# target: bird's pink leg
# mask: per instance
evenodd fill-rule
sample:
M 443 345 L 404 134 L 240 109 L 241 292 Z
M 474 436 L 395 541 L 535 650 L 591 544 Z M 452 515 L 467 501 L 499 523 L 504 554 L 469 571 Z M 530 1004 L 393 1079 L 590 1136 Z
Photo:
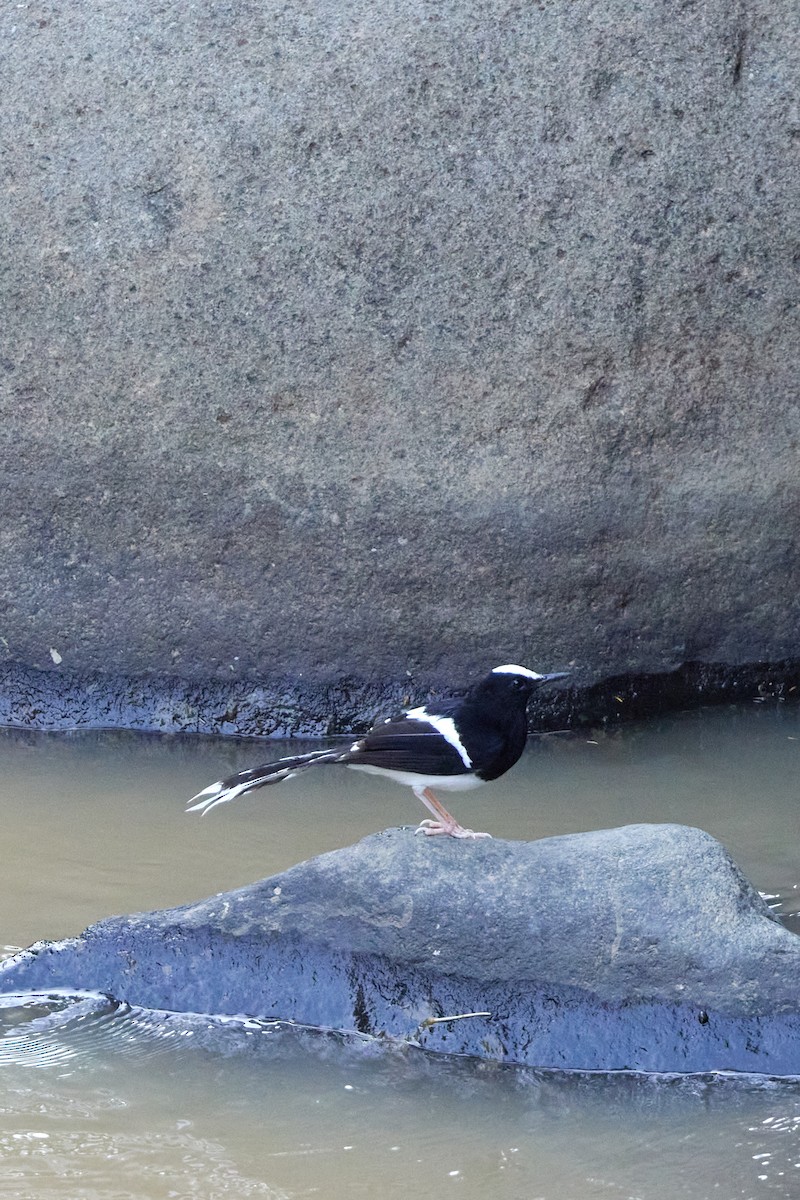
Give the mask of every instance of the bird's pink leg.
M 417 828 L 416 833 L 423 833 L 428 836 L 445 835 L 457 838 L 467 839 L 491 837 L 489 833 L 475 831 L 462 827 L 448 811 L 442 806 L 429 787 L 413 786 L 414 795 L 434 814 L 435 820 L 427 819 L 423 820 Z

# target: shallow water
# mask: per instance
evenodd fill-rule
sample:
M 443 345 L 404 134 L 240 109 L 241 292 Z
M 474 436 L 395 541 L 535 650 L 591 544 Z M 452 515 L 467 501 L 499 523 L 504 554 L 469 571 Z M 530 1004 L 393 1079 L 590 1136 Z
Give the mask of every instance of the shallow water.
M 729 1077 L 674 1079 L 556 1075 L 432 1057 L 415 1050 L 261 1024 L 222 1024 L 210 1048 L 199 1026 L 107 1004 L 62 1012 L 58 1002 L 0 1008 L 0 1197 L 156 1200 L 169 1197 L 461 1197 L 465 1200 L 546 1200 L 800 1197 L 800 1084 Z M 414 823 L 425 815 L 410 792 L 354 772 L 321 769 L 202 817 L 183 815 L 183 799 L 222 774 L 287 752 L 286 744 L 109 734 L 51 735 L 0 731 L 3 868 L 0 943 L 10 947 L 74 933 L 104 915 L 181 903 L 242 884 L 391 824 Z M 510 838 L 529 838 L 638 821 L 678 821 L 699 825 L 718 837 L 793 928 L 800 930 L 800 707 L 763 705 L 692 713 L 618 731 L 549 736 L 536 743 L 515 770 L 492 786 L 456 797 L 452 806 L 461 822 Z

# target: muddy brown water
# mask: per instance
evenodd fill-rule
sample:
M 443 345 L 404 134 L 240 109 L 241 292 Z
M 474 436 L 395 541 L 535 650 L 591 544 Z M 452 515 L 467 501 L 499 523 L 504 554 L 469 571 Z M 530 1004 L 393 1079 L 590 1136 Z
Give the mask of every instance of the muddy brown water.
M 192 1031 L 170 1030 L 144 1013 L 112 1008 L 48 1026 L 49 1009 L 15 1003 L 0 1009 L 0 1195 L 23 1199 L 156 1200 L 190 1197 L 460 1198 L 503 1200 L 725 1200 L 772 1197 L 800 1200 L 800 1082 L 729 1076 L 669 1078 L 553 1074 L 425 1055 L 416 1049 L 232 1022 L 211 1050 Z M 182 903 L 251 881 L 390 825 L 417 823 L 425 814 L 408 790 L 354 772 L 321 769 L 201 817 L 184 814 L 184 799 L 220 775 L 295 750 L 298 744 L 159 737 L 117 733 L 55 735 L 0 730 L 2 845 L 0 940 L 6 954 L 35 940 L 72 935 L 103 916 Z M 639 821 L 678 821 L 703 827 L 720 839 L 790 927 L 800 932 L 800 707 L 757 705 L 694 712 L 620 730 L 549 736 L 533 743 L 520 764 L 498 783 L 453 798 L 461 822 L 504 837 L 525 839 Z

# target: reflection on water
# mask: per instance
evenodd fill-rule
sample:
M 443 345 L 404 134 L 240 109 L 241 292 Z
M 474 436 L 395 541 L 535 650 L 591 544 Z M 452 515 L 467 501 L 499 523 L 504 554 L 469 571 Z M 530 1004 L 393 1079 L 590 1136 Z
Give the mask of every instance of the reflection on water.
M 797 1197 L 800 1130 L 800 1085 L 730 1076 L 669 1078 L 570 1076 L 429 1056 L 410 1046 L 385 1046 L 357 1036 L 331 1037 L 281 1024 L 166 1018 L 78 996 L 72 1010 L 63 996 L 49 1002 L 57 1021 L 46 1025 L 47 997 L 38 997 L 28 1012 L 32 1056 L 2 1055 L 6 1038 L 17 1039 L 25 1017 L 20 1005 L 0 1011 L 0 1060 L 6 1081 L 0 1136 L 0 1194 L 24 1196 L 81 1196 L 438 1196 L 452 1185 L 467 1197 L 590 1197 L 604 1195 L 651 1198 L 779 1195 Z
M 0 1194 L 22 1200 L 196 1197 L 437 1197 L 546 1200 L 800 1197 L 800 1084 L 729 1077 L 648 1079 L 634 1077 L 568 1076 L 427 1056 L 418 1050 L 256 1021 L 213 1023 L 181 1016 L 162 1019 L 102 996 L 7 997 L 0 1008 Z M 73 933 L 103 915 L 180 903 L 255 879 L 388 825 L 415 822 L 424 815 L 410 792 L 351 772 L 322 769 L 201 818 L 184 816 L 182 801 L 219 775 L 286 752 L 284 745 L 118 735 L 37 735 L 0 732 L 4 862 L 0 944 L 13 945 Z M 788 921 L 797 920 L 800 874 L 797 845 L 800 709 L 758 707 L 692 714 L 622 731 L 545 738 L 498 784 L 458 797 L 458 818 L 503 836 L 525 838 L 636 821 L 676 820 L 702 826 L 720 838 Z

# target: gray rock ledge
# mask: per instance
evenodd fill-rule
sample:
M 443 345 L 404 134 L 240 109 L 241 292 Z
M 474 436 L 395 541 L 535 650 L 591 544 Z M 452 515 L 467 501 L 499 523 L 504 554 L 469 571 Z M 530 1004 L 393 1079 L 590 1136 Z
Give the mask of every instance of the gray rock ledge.
M 34 945 L 0 967 L 0 989 L 5 992 L 62 988 L 97 990 L 144 1008 L 286 1020 L 416 1042 L 426 1049 L 548 1068 L 669 1072 L 747 1071 L 776 1075 L 800 1075 L 800 939 L 780 924 L 719 843 L 703 831 L 676 825 L 637 825 L 531 842 L 431 840 L 394 828 L 293 867 L 273 878 L 181 908 L 103 920 L 74 940 Z M 469 1013 L 488 1014 L 431 1023 L 431 1019 Z

